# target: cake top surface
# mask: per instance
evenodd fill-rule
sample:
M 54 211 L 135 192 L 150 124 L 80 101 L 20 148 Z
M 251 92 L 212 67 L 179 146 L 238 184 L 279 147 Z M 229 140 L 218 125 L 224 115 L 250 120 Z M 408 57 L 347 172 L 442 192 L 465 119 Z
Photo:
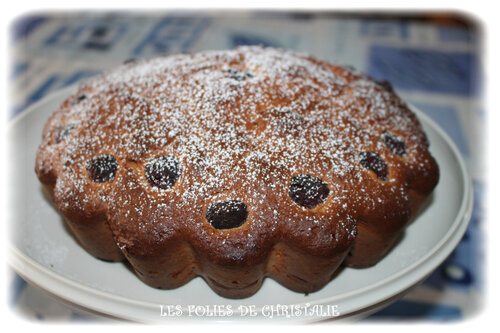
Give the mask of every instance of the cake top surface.
M 207 250 L 241 261 L 244 253 L 261 253 L 260 249 L 272 243 L 267 239 L 282 240 L 323 255 L 333 248 L 347 246 L 355 238 L 356 222 L 377 218 L 382 228 L 391 228 L 409 217 L 409 189 L 425 192 L 418 179 L 433 160 L 427 150 L 427 140 L 416 117 L 385 83 L 376 81 L 355 70 L 320 61 L 304 54 L 270 48 L 241 47 L 234 50 L 184 54 L 132 62 L 83 83 L 75 94 L 66 100 L 47 122 L 37 161 L 37 171 L 41 180 L 47 183 L 54 182 L 56 203 L 64 214 L 101 214 L 106 216 L 120 246 L 142 253 L 167 239 L 176 238 L 190 240 L 195 247 L 203 242 Z M 230 228 L 217 228 L 209 220 L 225 210 L 246 211 L 243 222 Z M 225 201 L 225 208 L 212 205 Z

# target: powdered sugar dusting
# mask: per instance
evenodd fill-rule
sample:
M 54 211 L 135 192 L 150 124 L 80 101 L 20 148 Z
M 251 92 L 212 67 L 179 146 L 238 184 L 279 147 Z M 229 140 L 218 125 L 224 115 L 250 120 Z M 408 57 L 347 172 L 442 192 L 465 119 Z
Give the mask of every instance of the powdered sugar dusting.
M 355 237 L 356 221 L 387 205 L 394 205 L 394 211 L 408 211 L 409 170 L 417 168 L 421 158 L 418 152 L 425 150 L 425 137 L 415 117 L 396 95 L 362 74 L 313 59 L 307 55 L 260 47 L 242 47 L 231 51 L 213 51 L 189 55 L 178 55 L 131 63 L 82 84 L 78 92 L 67 100 L 48 122 L 39 154 L 42 158 L 37 163 L 39 174 L 53 174 L 57 181 L 55 193 L 62 211 L 69 207 L 98 212 L 107 216 L 121 247 L 133 247 L 140 241 L 161 242 L 181 232 L 196 245 L 202 239 L 209 246 L 232 250 L 226 252 L 235 260 L 242 260 L 249 249 L 262 247 L 266 239 L 281 239 L 285 233 L 291 242 L 318 251 L 345 242 L 350 244 Z M 249 220 L 241 227 L 228 232 L 213 229 L 206 221 L 205 214 L 209 204 L 225 199 L 243 201 L 249 209 Z M 313 175 L 328 184 L 330 193 L 324 202 L 312 210 L 298 206 L 288 196 L 289 181 L 298 174 Z M 180 166 L 180 175 L 171 188 L 151 187 L 144 174 L 145 164 L 160 156 L 174 156 Z M 98 185 L 86 177 L 85 166 L 88 160 L 100 154 L 112 155 L 119 162 L 114 181 Z M 378 152 L 389 166 L 389 180 L 383 183 L 359 163 L 359 154 L 368 151 Z M 407 143 L 408 155 L 402 158 L 391 153 L 380 137 L 389 130 Z M 55 143 L 53 134 L 65 127 L 64 138 Z M 73 101 L 84 93 L 86 97 Z

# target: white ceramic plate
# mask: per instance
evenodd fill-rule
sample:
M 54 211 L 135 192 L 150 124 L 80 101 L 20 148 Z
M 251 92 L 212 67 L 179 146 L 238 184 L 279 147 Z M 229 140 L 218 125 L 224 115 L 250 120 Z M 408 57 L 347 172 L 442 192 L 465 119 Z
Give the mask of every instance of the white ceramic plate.
M 396 300 L 431 273 L 455 248 L 466 230 L 472 210 L 472 186 L 465 165 L 456 148 L 443 131 L 425 115 L 416 110 L 431 143 L 431 150 L 438 162 L 441 172 L 440 182 L 426 210 L 408 228 L 404 238 L 383 260 L 373 267 L 362 269 L 344 269 L 329 284 L 319 291 L 308 295 L 292 292 L 270 279 L 266 279 L 261 289 L 252 297 L 239 300 L 225 299 L 214 293 L 201 278 L 196 278 L 184 286 L 174 290 L 157 290 L 142 283 L 125 264 L 103 262 L 86 253 L 74 240 L 58 214 L 45 198 L 34 172 L 34 161 L 44 123 L 52 112 L 75 88 L 69 88 L 58 92 L 33 105 L 12 123 L 9 131 L 10 155 L 10 264 L 22 276 L 39 287 L 72 304 L 104 314 L 128 320 L 144 322 L 170 321 L 178 319 L 203 319 L 229 321 L 261 319 L 267 320 L 282 320 L 309 322 L 330 318 L 354 318 L 363 316 Z

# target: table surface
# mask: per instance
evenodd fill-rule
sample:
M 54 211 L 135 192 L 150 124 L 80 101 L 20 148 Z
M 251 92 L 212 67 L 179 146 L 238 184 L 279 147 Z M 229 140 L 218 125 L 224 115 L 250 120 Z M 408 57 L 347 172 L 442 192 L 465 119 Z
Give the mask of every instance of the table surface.
M 375 78 L 389 80 L 401 97 L 424 112 L 443 128 L 457 146 L 467 164 L 473 179 L 474 191 L 474 209 L 469 227 L 457 248 L 444 263 L 437 268 L 431 276 L 402 299 L 365 319 L 363 321 L 452 321 L 461 320 L 481 311 L 484 262 L 483 234 L 485 181 L 483 159 L 485 112 L 482 100 L 482 37 L 474 22 L 466 17 L 431 15 L 420 17 L 413 15 L 373 15 L 354 13 L 314 12 L 263 12 L 241 11 L 197 12 L 166 12 L 155 13 L 113 12 L 72 12 L 47 15 L 28 15 L 13 21 L 11 33 L 11 70 L 9 77 L 11 89 L 10 120 L 22 113 L 28 106 L 52 92 L 113 67 L 130 58 L 145 58 L 172 53 L 231 48 L 241 45 L 264 45 L 307 52 L 321 59 L 356 67 Z M 9 304 L 13 311 L 28 319 L 67 321 L 97 321 L 110 320 L 94 314 L 72 309 L 27 283 L 11 270 Z

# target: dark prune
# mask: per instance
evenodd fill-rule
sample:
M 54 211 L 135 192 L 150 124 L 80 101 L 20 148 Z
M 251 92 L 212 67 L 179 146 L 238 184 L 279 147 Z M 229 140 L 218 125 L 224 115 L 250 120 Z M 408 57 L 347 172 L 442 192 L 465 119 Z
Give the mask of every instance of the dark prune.
M 389 81 L 385 80 L 379 80 L 381 81 L 377 81 L 377 82 L 380 86 L 386 90 L 391 92 L 393 91 L 393 87 L 391 83 Z
M 180 175 L 180 165 L 174 156 L 170 155 L 165 155 L 154 159 L 145 165 L 145 175 L 150 185 L 163 189 L 167 189 L 172 187 L 175 183 Z
M 375 152 L 364 152 L 360 154 L 360 161 L 363 167 L 367 168 L 375 173 L 378 178 L 385 181 L 388 177 L 388 167 L 385 161 L 381 159 L 379 154 Z
M 328 196 L 330 191 L 327 184 L 317 177 L 314 177 L 310 175 L 305 175 L 301 174 L 297 176 L 292 178 L 289 189 L 289 194 L 292 200 L 299 205 L 310 209 L 315 207 L 324 201 Z
M 236 228 L 242 225 L 246 220 L 248 216 L 248 212 L 247 207 L 243 202 L 235 200 L 224 200 L 211 204 L 206 213 L 206 218 L 213 227 L 217 229 L 229 229 Z
M 117 170 L 118 164 L 117 160 L 111 155 L 104 154 L 93 158 L 87 162 L 87 172 L 91 180 L 98 183 L 113 181 Z
M 64 140 L 66 137 L 71 131 L 75 126 L 74 122 L 69 124 L 65 125 L 56 127 L 54 135 L 54 143 L 56 143 L 56 144 Z
M 394 153 L 400 156 L 404 156 L 406 153 L 406 145 L 403 139 L 390 132 L 387 131 L 382 134 L 382 137 L 383 141 L 388 148 Z
M 74 104 L 78 104 L 79 103 L 88 97 L 84 94 L 81 94 L 81 95 L 75 98 L 72 103 Z
M 237 69 L 231 68 L 228 69 L 224 71 L 227 73 L 228 73 L 230 78 L 238 81 L 242 81 L 248 78 L 250 78 L 254 76 L 254 74 L 250 72 L 244 72 Z

